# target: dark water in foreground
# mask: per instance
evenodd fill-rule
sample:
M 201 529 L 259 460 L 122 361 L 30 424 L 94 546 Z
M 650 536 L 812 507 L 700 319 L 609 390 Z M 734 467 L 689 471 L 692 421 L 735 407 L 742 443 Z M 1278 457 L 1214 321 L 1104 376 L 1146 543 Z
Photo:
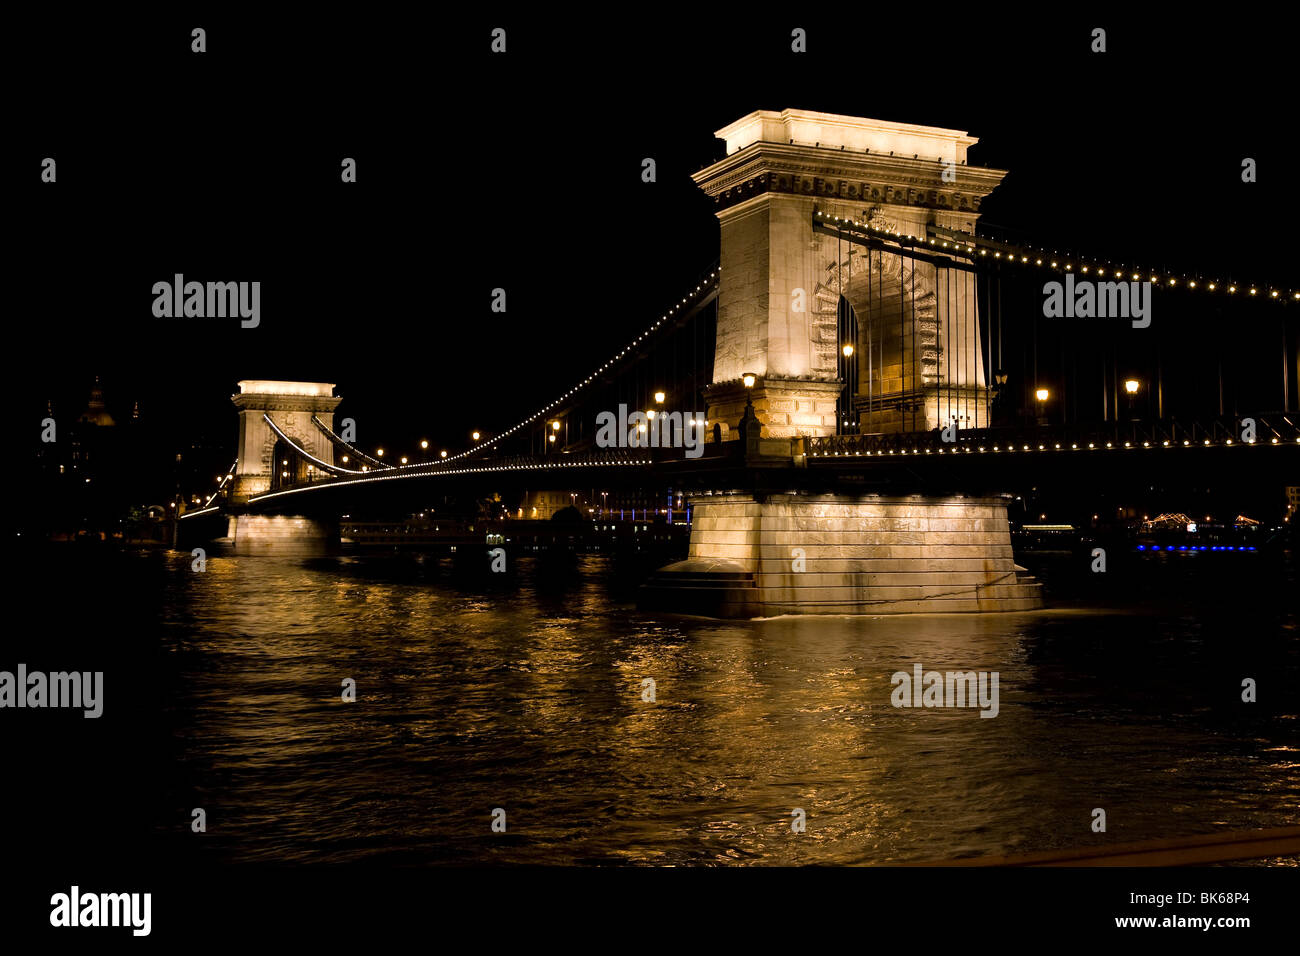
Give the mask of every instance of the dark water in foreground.
M 1291 564 L 1153 566 L 1124 608 L 1060 608 L 1023 615 L 785 618 L 735 624 L 639 614 L 617 589 L 608 558 L 582 556 L 559 568 L 524 557 L 509 583 L 464 581 L 436 559 L 410 556 L 299 560 L 211 558 L 206 573 L 192 573 L 188 554 L 82 553 L 58 548 L 16 576 L 26 601 L 47 611 L 37 633 L 11 635 L 1 667 L 102 667 L 106 672 L 105 717 L 93 722 L 62 714 L 16 713 L 14 759 L 27 770 L 20 796 L 32 839 L 63 840 L 83 853 L 144 852 L 182 860 L 424 863 L 880 863 L 1015 852 L 1300 823 L 1300 648 Z M 981 720 L 977 710 L 895 709 L 889 675 L 916 663 L 928 669 L 999 671 L 999 715 Z M 109 822 L 75 834 L 65 831 L 86 806 L 108 808 Z M 1240 702 L 1242 677 L 1258 680 L 1260 703 Z M 190 810 L 202 806 L 209 832 L 190 833 Z M 1108 813 L 1108 833 L 1089 829 L 1096 806 Z M 791 833 L 792 809 L 807 811 L 807 832 Z M 505 835 L 489 830 L 497 806 L 508 814 Z M 357 703 L 339 699 L 344 678 L 356 680 Z M 644 678 L 654 678 L 657 703 L 641 701 Z

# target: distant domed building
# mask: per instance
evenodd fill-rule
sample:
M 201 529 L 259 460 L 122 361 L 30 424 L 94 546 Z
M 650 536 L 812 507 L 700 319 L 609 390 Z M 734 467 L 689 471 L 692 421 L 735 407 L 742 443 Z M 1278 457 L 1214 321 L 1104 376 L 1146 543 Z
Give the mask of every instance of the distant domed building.
M 96 376 L 87 407 L 76 420 L 80 423 L 89 424 L 101 427 L 113 427 L 117 424 L 108 411 L 98 376 Z

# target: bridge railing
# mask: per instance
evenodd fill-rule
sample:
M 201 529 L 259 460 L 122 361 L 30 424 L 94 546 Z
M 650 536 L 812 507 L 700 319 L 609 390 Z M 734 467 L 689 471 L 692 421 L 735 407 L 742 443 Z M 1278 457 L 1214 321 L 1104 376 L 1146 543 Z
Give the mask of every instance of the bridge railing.
M 1300 417 L 1292 413 L 1269 413 L 1256 415 L 1192 420 L 1175 419 L 1098 423 L 1087 425 L 1038 425 L 955 430 L 947 441 L 943 429 L 914 432 L 813 437 L 791 441 L 790 458 L 800 458 L 800 445 L 810 461 L 841 457 L 988 452 L 1021 452 L 1068 449 L 1231 446 L 1243 444 L 1300 445 Z M 697 459 L 685 457 L 683 448 L 609 448 L 562 454 L 501 456 L 470 461 L 427 463 L 391 467 L 362 476 L 316 473 L 307 481 L 281 489 L 391 478 L 500 472 L 557 471 L 590 467 L 644 467 L 668 463 L 687 464 L 725 458 L 743 458 L 743 442 L 704 443 Z
M 1257 415 L 1190 420 L 1174 419 L 1105 422 L 1082 425 L 1044 425 L 957 429 L 950 433 L 938 428 L 923 432 L 879 433 L 807 438 L 807 453 L 810 458 L 964 451 L 1026 451 L 1053 448 L 1177 447 L 1226 446 L 1236 444 L 1295 444 L 1300 441 L 1300 417 L 1292 413 L 1270 413 Z

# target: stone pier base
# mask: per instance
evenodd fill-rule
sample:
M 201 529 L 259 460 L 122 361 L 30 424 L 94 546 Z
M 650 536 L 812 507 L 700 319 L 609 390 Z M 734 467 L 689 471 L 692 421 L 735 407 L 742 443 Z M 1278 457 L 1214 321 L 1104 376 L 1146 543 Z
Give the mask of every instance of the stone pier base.
M 321 556 L 338 552 L 339 534 L 337 524 L 300 516 L 239 515 L 230 518 L 229 533 L 235 555 L 290 556 Z
M 745 494 L 702 497 L 694 501 L 689 559 L 658 571 L 643 588 L 641 604 L 648 608 L 730 617 L 756 617 L 786 614 L 869 614 L 933 612 L 1006 612 L 1042 607 L 1041 585 L 1013 562 L 1005 500 L 998 498 L 774 495 L 760 503 Z

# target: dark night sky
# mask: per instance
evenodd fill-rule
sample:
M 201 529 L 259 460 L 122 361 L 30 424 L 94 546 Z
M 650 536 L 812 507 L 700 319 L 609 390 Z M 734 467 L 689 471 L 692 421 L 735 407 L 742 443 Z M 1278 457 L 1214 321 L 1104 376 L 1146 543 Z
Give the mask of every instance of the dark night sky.
M 9 332 L 11 405 L 39 418 L 47 398 L 77 406 L 98 373 L 118 413 L 138 397 L 147 414 L 235 441 L 235 417 L 228 398 L 240 377 L 335 381 L 365 444 L 429 437 L 437 446 L 462 447 L 469 426 L 506 427 L 600 364 L 686 290 L 717 256 L 717 221 L 688 175 L 722 154 L 712 131 L 755 109 L 800 108 L 963 129 L 980 138 L 971 160 L 1011 171 L 984 209 L 984 220 L 1052 245 L 1172 269 L 1295 286 L 1292 243 L 1279 241 L 1292 203 L 1294 66 L 1281 23 L 1192 19 L 1146 23 L 1122 14 L 1052 15 L 927 5 L 907 14 L 791 8 L 779 15 L 744 10 L 737 24 L 657 7 L 566 13 L 359 21 L 350 14 L 291 23 L 199 15 L 131 21 L 34 22 L 13 31 L 9 89 L 17 101 L 5 157 L 11 245 Z M 178 272 L 199 280 L 262 280 L 262 326 L 153 318 L 151 285 Z M 57 157 L 57 186 L 37 181 L 41 157 Z M 1092 27 L 1108 28 L 1109 53 L 1088 52 Z M 339 183 L 341 157 L 358 159 L 359 183 Z M 489 54 L 489 31 L 507 28 L 509 53 Z M 189 30 L 207 27 L 209 53 L 191 54 Z M 789 52 L 791 28 L 808 30 L 809 53 Z M 508 289 L 508 314 L 489 311 L 490 289 Z M 1244 156 L 1258 160 L 1260 183 L 1240 182 Z M 640 182 L 641 159 L 656 158 L 658 183 Z

